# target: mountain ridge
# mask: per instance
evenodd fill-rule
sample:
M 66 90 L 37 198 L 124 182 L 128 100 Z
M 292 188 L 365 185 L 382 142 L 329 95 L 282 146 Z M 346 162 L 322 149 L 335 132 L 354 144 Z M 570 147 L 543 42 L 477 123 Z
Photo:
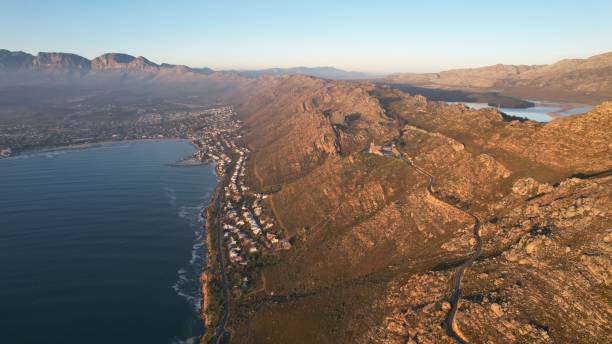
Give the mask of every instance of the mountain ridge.
M 235 70 L 239 74 L 248 77 L 256 77 L 265 75 L 276 76 L 300 74 L 327 79 L 343 80 L 366 79 L 374 77 L 373 75 L 367 73 L 352 71 L 348 71 L 331 66 L 318 66 L 314 67 L 298 66 L 297 67 L 279 68 L 272 68 L 252 70 Z
M 38 72 L 56 74 L 86 75 L 92 73 L 99 73 L 108 72 L 117 73 L 142 74 L 150 77 L 160 73 L 164 78 L 177 79 L 192 79 L 202 75 L 223 74 L 232 75 L 249 78 L 255 78 L 263 76 L 279 76 L 300 74 L 327 79 L 346 80 L 373 78 L 370 74 L 359 72 L 347 71 L 330 66 L 310 67 L 302 66 L 286 68 L 272 68 L 256 70 L 216 70 L 206 67 L 199 68 L 165 63 L 158 64 L 142 56 L 134 56 L 123 53 L 105 53 L 90 60 L 77 54 L 56 52 L 40 52 L 34 55 L 21 51 L 11 51 L 4 49 L 0 49 L 0 73 Z
M 566 59 L 547 65 L 512 65 L 500 64 L 475 68 L 454 69 L 433 73 L 399 73 L 388 75 L 384 80 L 390 83 L 407 84 L 432 88 L 476 90 L 498 90 L 501 94 L 532 99 L 536 97 L 544 99 L 596 103 L 612 98 L 612 52 L 608 52 L 581 59 Z
M 134 56 L 122 53 L 106 53 L 90 60 L 82 56 L 70 53 L 46 52 L 39 52 L 36 56 L 20 51 L 13 52 L 5 49 L 0 49 L 0 71 L 9 74 L 18 74 L 24 72 L 48 74 L 88 76 L 107 72 L 135 76 L 166 79 L 171 80 L 192 79 L 201 76 L 207 76 L 220 73 L 209 68 L 193 68 L 183 65 L 165 64 L 167 63 L 157 64 L 142 56 Z

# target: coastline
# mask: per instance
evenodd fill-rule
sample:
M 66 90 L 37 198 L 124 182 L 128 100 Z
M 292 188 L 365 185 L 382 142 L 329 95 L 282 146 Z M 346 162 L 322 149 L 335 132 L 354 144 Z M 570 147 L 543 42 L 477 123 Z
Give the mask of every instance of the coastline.
M 217 253 L 214 247 L 213 225 L 213 212 L 215 200 L 218 196 L 218 191 L 221 184 L 218 183 L 214 193 L 206 210 L 206 219 L 205 223 L 207 255 L 207 263 L 201 274 L 200 280 L 201 284 L 202 302 L 200 311 L 200 315 L 204 326 L 204 332 L 200 339 L 200 343 L 206 344 L 212 339 L 215 327 L 214 324 L 218 323 L 218 312 L 211 310 L 213 303 L 216 305 L 219 300 L 215 297 L 211 289 L 218 270 L 217 263 Z
M 116 143 L 127 143 L 145 141 L 189 141 L 194 146 L 194 150 L 198 149 L 197 145 L 195 145 L 194 140 L 189 138 L 170 137 L 168 138 L 145 138 L 131 139 L 109 140 L 104 140 L 85 143 L 73 144 L 58 146 L 45 147 L 45 146 L 28 149 L 14 152 L 10 155 L 5 157 L 0 157 L 0 159 L 6 159 L 20 156 L 28 154 L 47 153 L 68 150 L 78 150 L 91 148 L 100 145 Z
M 207 249 L 207 262 L 200 274 L 200 287 L 201 297 L 200 314 L 204 327 L 204 332 L 201 338 L 205 337 L 212 323 L 211 319 L 208 315 L 209 303 L 210 303 L 209 286 L 209 273 L 213 266 L 214 257 L 212 256 L 210 247 L 213 245 L 209 221 L 210 217 L 210 213 L 208 210 L 213 203 L 213 199 L 217 195 L 213 195 L 207 207 L 203 211 L 203 215 L 206 219 L 202 227 L 205 232 L 205 241 Z M 218 187 L 219 183 L 215 190 L 215 194 Z
M 207 253 L 206 254 L 207 259 L 200 275 L 200 290 L 201 294 L 200 317 L 205 329 L 198 341 L 203 344 L 209 343 L 216 338 L 218 339 L 224 335 L 225 331 L 219 335 L 218 330 L 223 330 L 229 311 L 229 294 L 226 289 L 226 283 L 225 279 L 223 250 L 221 244 L 219 234 L 215 231 L 220 228 L 219 222 L 220 202 L 224 187 L 227 183 L 227 175 L 225 171 L 228 162 L 220 157 L 225 154 L 227 147 L 221 145 L 217 146 L 210 141 L 203 145 L 193 142 L 196 149 L 196 153 L 206 147 L 204 157 L 193 157 L 194 160 L 200 160 L 214 164 L 216 179 L 217 184 L 206 207 L 203 211 L 205 236 Z M 216 136 L 212 142 L 220 138 Z M 214 150 L 212 154 L 208 149 Z
M 206 338 L 213 321 L 212 317 L 209 311 L 212 295 L 210 291 L 210 282 L 216 268 L 216 262 L 213 233 L 212 232 L 213 224 L 212 224 L 214 203 L 220 192 L 222 181 L 214 159 L 202 160 L 195 159 L 193 155 L 201 149 L 196 143 L 194 139 L 182 138 L 152 138 L 148 139 L 131 139 L 123 140 L 101 141 L 53 147 L 41 147 L 17 152 L 7 157 L 2 157 L 2 159 L 8 159 L 30 154 L 40 154 L 64 151 L 77 150 L 83 150 L 109 144 L 130 143 L 144 141 L 188 141 L 193 148 L 192 155 L 184 157 L 172 165 L 188 167 L 203 164 L 213 164 L 213 168 L 215 168 L 216 184 L 214 191 L 206 207 L 203 209 L 201 214 L 205 219 L 201 229 L 206 232 L 204 234 L 207 253 L 207 261 L 199 277 L 200 281 L 200 285 L 201 301 L 199 314 L 202 320 L 204 327 L 204 331 L 201 338 Z
M 200 214 L 204 219 L 204 223 L 200 229 L 205 231 L 200 242 L 205 240 L 206 250 L 205 257 L 206 261 L 203 265 L 198 277 L 194 276 L 199 283 L 198 289 L 201 296 L 198 313 L 204 330 L 200 335 L 199 341 L 205 344 L 212 340 L 218 342 L 228 339 L 229 333 L 224 329 L 229 313 L 229 292 L 225 272 L 225 259 L 219 222 L 221 214 L 221 208 L 220 201 L 223 197 L 223 188 L 229 181 L 226 171 L 227 166 L 233 161 L 225 154 L 232 155 L 231 150 L 234 146 L 233 140 L 226 141 L 239 126 L 233 112 L 218 113 L 212 120 L 212 124 L 203 129 L 199 134 L 186 137 L 159 137 L 143 138 L 100 140 L 55 146 L 44 146 L 32 147 L 14 152 L 6 158 L 17 158 L 21 156 L 97 148 L 105 145 L 126 144 L 143 141 L 164 141 L 189 142 L 194 150 L 169 165 L 186 167 L 212 163 L 216 177 L 216 184 L 213 192 L 205 208 L 201 209 Z
M 202 228 L 205 232 L 207 254 L 207 261 L 200 275 L 200 287 L 201 295 L 200 316 L 205 328 L 201 338 L 202 343 L 208 336 L 212 323 L 212 318 L 209 313 L 211 295 L 210 290 L 211 274 L 212 276 L 216 266 L 216 259 L 215 254 L 213 232 L 212 233 L 213 225 L 212 220 L 214 215 L 213 212 L 215 201 L 219 194 L 220 190 L 222 184 L 215 166 L 215 168 L 217 179 L 217 184 L 206 208 L 204 208 L 202 216 L 204 216 L 205 220 Z
M 195 341 L 203 332 L 199 314 L 199 277 L 206 258 L 202 243 L 205 239 L 201 227 L 204 219 L 199 218 L 218 182 L 209 161 L 197 168 L 174 168 L 171 164 L 195 153 L 193 147 L 184 140 L 165 140 L 106 144 L 85 149 L 71 149 L 49 153 L 33 153 L 0 162 L 5 191 L 3 199 L 3 237 L 24 266 L 7 270 L 5 288 L 9 282 L 29 284 L 32 278 L 19 272 L 32 269 L 42 280 L 31 289 L 36 302 L 41 302 L 40 314 L 53 317 L 54 324 L 81 313 L 77 303 L 86 303 L 95 307 L 102 320 L 120 319 L 116 334 L 133 343 L 138 335 L 126 322 L 131 316 L 135 326 L 154 325 L 143 336 L 148 341 L 159 333 L 159 340 L 175 343 Z M 44 327 L 44 324 L 28 325 L 27 313 L 10 316 L 11 303 L 5 302 L 9 323 L 16 330 L 6 333 L 10 343 L 27 326 Z M 15 298 L 15 307 L 29 307 L 30 287 L 20 291 L 11 288 L 20 299 Z M 81 328 L 90 332 L 99 325 L 90 325 L 86 319 L 75 319 Z M 61 335 L 60 327 L 48 328 L 50 339 Z M 27 260 L 22 260 L 24 249 L 36 245 L 37 249 L 27 255 Z M 45 335 L 38 330 L 39 334 L 31 333 L 22 335 L 27 340 Z M 40 220 L 30 220 L 32 211 L 44 213 Z M 86 289 L 74 289 L 82 279 L 87 285 Z M 62 260 L 49 261 L 59 250 Z M 57 305 L 65 302 L 70 305 L 58 312 Z M 110 335 L 106 333 L 98 337 L 108 340 Z M 70 341 L 76 336 L 71 333 L 65 337 Z M 113 216 L 99 216 L 101 210 Z M 91 274 L 91 264 L 95 265 L 96 273 Z M 59 286 L 50 291 L 45 285 Z M 57 240 L 56 234 L 70 240 Z M 121 303 L 112 302 L 118 297 L 123 298 Z M 7 246 L 4 255 L 11 257 Z M 88 293 L 88 288 L 97 292 Z
M 200 339 L 200 344 L 205 344 L 212 343 L 215 338 L 217 344 L 226 333 L 225 325 L 229 314 L 229 295 L 226 289 L 226 283 L 225 279 L 223 250 L 219 241 L 221 237 L 215 233 L 215 229 L 220 228 L 219 221 L 220 202 L 223 186 L 226 180 L 226 175 L 221 171 L 225 166 L 221 164 L 217 164 L 215 159 L 211 159 L 215 164 L 215 169 L 217 177 L 217 184 L 208 205 L 204 211 L 205 221 L 207 256 L 207 263 L 200 276 L 202 299 L 201 309 L 200 313 L 205 329 Z

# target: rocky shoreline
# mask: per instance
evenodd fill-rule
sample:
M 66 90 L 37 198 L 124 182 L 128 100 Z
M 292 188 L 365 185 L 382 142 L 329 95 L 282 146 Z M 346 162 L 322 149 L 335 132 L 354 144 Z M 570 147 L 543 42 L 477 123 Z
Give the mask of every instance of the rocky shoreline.
M 200 316 L 203 322 L 206 331 L 210 327 L 211 323 L 206 311 L 207 311 L 209 303 L 209 290 L 208 286 L 209 278 L 209 272 L 213 267 L 211 266 L 214 259 L 211 254 L 210 247 L 213 247 L 213 241 L 211 229 L 209 210 L 213 205 L 214 201 L 218 194 L 218 190 L 221 184 L 217 174 L 217 184 L 214 192 L 206 208 L 202 209 L 202 214 L 204 221 L 202 228 L 205 232 L 205 242 L 207 250 L 207 258 L 206 263 L 200 275 L 200 289 L 201 295 Z
M 212 336 L 213 323 L 218 322 L 213 318 L 217 311 L 216 309 L 211 309 L 211 305 L 214 294 L 211 290 L 211 282 L 213 282 L 217 274 L 218 267 L 217 263 L 218 253 L 215 247 L 215 238 L 213 233 L 214 225 L 214 215 L 215 204 L 219 196 L 222 185 L 222 175 L 217 164 L 215 169 L 217 177 L 217 184 L 208 205 L 203 211 L 202 215 L 205 219 L 203 227 L 205 231 L 207 254 L 207 261 L 201 273 L 200 278 L 201 301 L 200 314 L 205 330 L 200 339 L 200 343 L 208 343 Z M 214 304 L 220 301 L 217 299 Z
M 208 330 L 212 324 L 212 320 L 208 313 L 210 302 L 210 294 L 209 290 L 210 272 L 215 270 L 215 258 L 213 254 L 214 250 L 209 249 L 214 246 L 213 238 L 211 229 L 212 225 L 210 222 L 210 214 L 209 210 L 213 205 L 218 193 L 218 189 L 220 185 L 219 181 L 208 206 L 203 210 L 205 221 L 202 229 L 207 233 L 205 233 L 207 252 L 207 262 L 202 271 L 200 277 L 201 304 L 200 309 L 200 315 L 205 329 L 201 338 L 202 342 L 207 342 L 204 340 L 207 336 Z
M 206 243 L 208 249 L 206 266 L 200 278 L 202 300 L 200 313 L 206 330 L 200 340 L 201 343 L 227 341 L 231 335 L 229 327 L 235 319 L 229 315 L 236 305 L 255 292 L 265 290 L 264 278 L 260 274 L 259 267 L 272 255 L 280 251 L 288 250 L 291 246 L 280 226 L 276 223 L 276 217 L 267 203 L 268 195 L 246 183 L 246 165 L 250 158 L 250 150 L 242 145 L 240 132 L 240 122 L 234 117 L 230 117 L 216 130 L 212 130 L 193 142 L 198 149 L 191 158 L 200 161 L 214 161 L 217 178 L 217 186 L 203 216 L 205 217 Z

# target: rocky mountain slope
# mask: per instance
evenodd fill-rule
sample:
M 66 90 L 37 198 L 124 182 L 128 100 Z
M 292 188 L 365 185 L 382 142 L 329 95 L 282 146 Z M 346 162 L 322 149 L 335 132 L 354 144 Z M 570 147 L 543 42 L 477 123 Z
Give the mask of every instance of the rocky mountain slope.
M 437 73 L 413 74 L 397 74 L 388 76 L 386 81 L 393 83 L 403 83 L 421 86 L 457 89 L 486 90 L 495 90 L 500 91 L 504 94 L 520 97 L 535 98 L 595 103 L 612 98 L 612 53 L 605 53 L 585 59 L 573 59 L 563 60 L 550 65 L 497 65 L 479 68 L 449 70 Z
M 452 343 L 443 324 L 450 308 L 451 282 L 456 267 L 466 260 L 476 247 L 471 214 L 481 220 L 482 256 L 465 272 L 455 324 L 463 339 L 476 343 L 564 342 L 570 338 L 579 343 L 606 342 L 610 327 L 610 233 L 611 177 L 612 103 L 602 104 L 586 115 L 569 117 L 546 124 L 512 121 L 492 109 L 473 110 L 460 105 L 447 105 L 372 84 L 328 81 L 302 76 L 258 79 L 256 91 L 243 94 L 238 110 L 247 130 L 243 140 L 253 152 L 247 166 L 249 185 L 271 195 L 266 201 L 294 246 L 260 267 L 265 286 L 262 291 L 234 301 L 230 325 L 235 343 L 310 343 L 335 338 L 336 342 L 367 343 Z M 389 153 L 381 155 L 369 153 L 371 144 L 389 147 Z

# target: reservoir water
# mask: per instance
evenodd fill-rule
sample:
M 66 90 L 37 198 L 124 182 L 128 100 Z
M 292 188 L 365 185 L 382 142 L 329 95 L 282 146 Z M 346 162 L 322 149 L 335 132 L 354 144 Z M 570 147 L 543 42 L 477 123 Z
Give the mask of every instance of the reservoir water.
M 503 112 L 509 115 L 526 118 L 534 121 L 543 122 L 548 122 L 557 117 L 562 117 L 586 112 L 593 108 L 589 105 L 583 105 L 575 106 L 564 110 L 565 104 L 548 102 L 546 103 L 534 101 L 535 105 L 534 107 L 522 109 L 500 107 L 499 111 Z M 479 109 L 489 107 L 489 105 L 485 103 L 461 102 L 470 108 Z M 451 103 L 461 103 L 459 102 L 448 102 Z
M 195 343 L 203 330 L 198 314 L 200 298 L 198 277 L 205 259 L 201 213 L 208 201 L 216 183 L 213 165 L 177 166 L 176 162 L 190 155 L 194 149 L 188 141 L 138 141 L 96 145 L 86 148 L 33 153 L 0 160 L 0 343 Z

